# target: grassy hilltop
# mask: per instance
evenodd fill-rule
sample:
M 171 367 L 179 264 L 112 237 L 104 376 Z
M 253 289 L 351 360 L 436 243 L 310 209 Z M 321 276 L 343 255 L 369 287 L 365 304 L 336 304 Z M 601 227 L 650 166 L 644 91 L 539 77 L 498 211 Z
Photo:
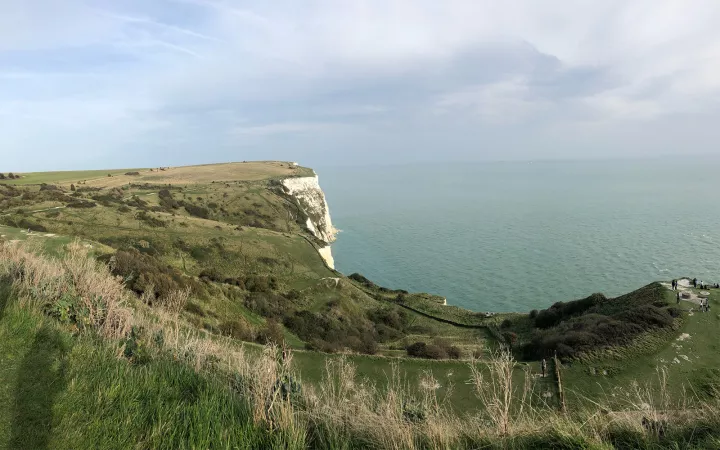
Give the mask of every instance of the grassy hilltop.
M 442 296 L 385 289 L 359 274 L 344 275 L 328 267 L 317 251 L 323 245 L 307 228 L 304 207 L 281 187 L 281 179 L 314 175 L 313 170 L 282 162 L 252 162 L 170 168 L 34 173 L 0 179 L 0 399 L 0 445 L 9 448 L 357 448 L 505 448 L 712 447 L 718 443 L 720 360 L 712 337 L 720 319 L 716 312 L 700 313 L 695 302 L 676 302 L 675 293 L 658 282 L 612 300 L 598 294 L 527 313 L 487 314 L 444 305 Z M 718 305 L 720 290 L 709 290 L 710 307 Z

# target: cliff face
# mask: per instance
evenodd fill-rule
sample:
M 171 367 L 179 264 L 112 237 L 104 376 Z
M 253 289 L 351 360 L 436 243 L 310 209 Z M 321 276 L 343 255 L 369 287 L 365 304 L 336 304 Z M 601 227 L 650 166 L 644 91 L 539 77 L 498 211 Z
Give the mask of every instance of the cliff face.
M 329 244 L 334 241 L 337 230 L 333 227 L 324 193 L 320 187 L 317 175 L 313 177 L 307 177 L 289 178 L 281 181 L 286 193 L 296 199 L 299 205 L 307 217 L 306 224 L 309 231 L 316 237 L 328 245 L 320 249 L 319 253 L 330 267 L 334 269 L 334 263 Z

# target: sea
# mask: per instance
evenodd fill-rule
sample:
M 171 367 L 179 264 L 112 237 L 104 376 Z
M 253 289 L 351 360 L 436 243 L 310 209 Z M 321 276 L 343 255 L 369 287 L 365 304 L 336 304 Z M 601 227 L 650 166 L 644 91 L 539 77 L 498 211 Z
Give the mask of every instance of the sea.
M 332 248 L 337 269 L 347 275 L 357 271 L 384 287 L 442 295 L 451 304 L 477 311 L 524 311 L 547 307 L 555 302 L 582 298 L 598 291 L 614 297 L 655 281 L 687 276 L 720 283 L 720 161 L 674 158 L 639 161 L 438 163 L 396 165 L 317 167 L 318 178 L 327 198 L 333 223 L 340 231 Z

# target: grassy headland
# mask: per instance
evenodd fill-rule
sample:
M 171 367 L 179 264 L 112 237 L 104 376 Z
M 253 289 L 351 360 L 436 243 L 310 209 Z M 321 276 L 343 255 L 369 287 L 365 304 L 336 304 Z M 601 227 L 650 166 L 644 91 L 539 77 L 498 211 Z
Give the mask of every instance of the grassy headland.
M 153 169 L 25 174 L 15 180 L 0 180 L 0 305 L 0 402 L 7 406 L 0 415 L 0 444 L 10 448 L 215 448 L 623 448 L 705 447 L 717 444 L 720 404 L 716 401 L 720 362 L 711 339 L 720 314 L 697 312 L 696 304 L 676 302 L 674 293 L 657 283 L 611 300 L 599 294 L 524 314 L 485 314 L 445 305 L 441 296 L 386 289 L 357 274 L 347 277 L 327 267 L 317 251 L 323 244 L 306 228 L 307 214 L 279 185 L 281 178 L 313 175 L 311 170 L 286 163 L 268 162 Z M 710 306 L 718 307 L 720 290 L 710 290 Z

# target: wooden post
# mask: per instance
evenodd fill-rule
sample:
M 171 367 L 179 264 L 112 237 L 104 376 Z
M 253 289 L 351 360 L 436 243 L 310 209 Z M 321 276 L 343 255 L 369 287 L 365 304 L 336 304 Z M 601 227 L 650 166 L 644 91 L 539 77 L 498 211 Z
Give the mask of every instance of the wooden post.
M 561 412 L 566 413 L 566 407 L 564 393 L 562 385 L 560 366 L 560 362 L 557 356 L 556 350 L 553 357 L 554 362 L 556 379 L 557 381 L 558 393 L 560 401 L 560 406 Z

